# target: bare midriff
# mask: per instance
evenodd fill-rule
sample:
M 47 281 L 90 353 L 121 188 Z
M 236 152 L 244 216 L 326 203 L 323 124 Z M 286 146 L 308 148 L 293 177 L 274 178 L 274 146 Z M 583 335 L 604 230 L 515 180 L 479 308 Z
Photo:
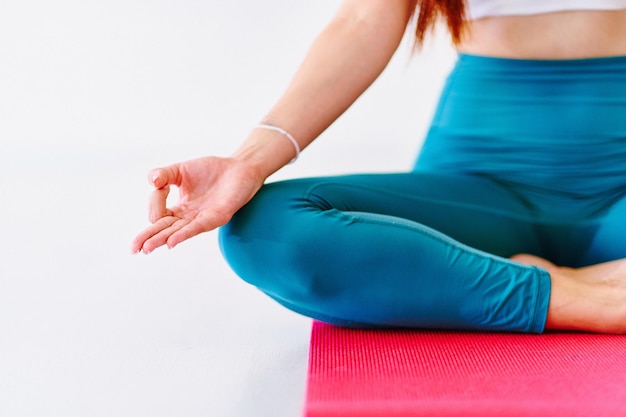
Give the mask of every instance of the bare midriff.
M 522 59 L 575 59 L 626 55 L 626 9 L 617 11 L 570 11 L 524 16 L 502 16 L 481 18 L 470 22 L 462 42 L 457 48 L 459 52 L 478 55 Z

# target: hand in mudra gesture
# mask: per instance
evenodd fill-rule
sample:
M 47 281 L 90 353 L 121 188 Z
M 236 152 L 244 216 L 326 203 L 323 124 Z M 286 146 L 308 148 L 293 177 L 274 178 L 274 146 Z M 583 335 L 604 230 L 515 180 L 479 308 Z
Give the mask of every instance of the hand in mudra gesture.
M 141 251 L 148 253 L 161 246 L 166 245 L 171 248 L 188 239 L 203 232 L 212 230 L 227 223 L 235 212 L 248 202 L 261 187 L 264 179 L 248 165 L 232 158 L 204 157 L 152 170 L 148 176 L 149 181 L 155 188 L 149 199 L 149 220 L 152 224 L 136 236 L 131 245 L 131 250 L 135 253 Z M 168 209 L 166 200 L 171 186 L 179 187 L 179 202 Z

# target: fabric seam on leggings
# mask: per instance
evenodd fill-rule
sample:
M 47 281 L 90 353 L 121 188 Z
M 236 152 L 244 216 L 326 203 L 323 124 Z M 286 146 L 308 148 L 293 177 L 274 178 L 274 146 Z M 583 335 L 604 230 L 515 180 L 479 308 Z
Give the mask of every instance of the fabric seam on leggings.
M 322 184 L 314 184 L 304 191 L 303 197 L 308 200 L 311 200 L 311 195 L 315 189 L 328 185 L 345 187 L 351 189 L 360 188 L 360 189 L 385 195 L 395 196 L 399 196 L 419 202 L 436 203 L 450 207 L 454 204 L 457 207 L 469 209 L 471 210 L 500 215 L 507 218 L 512 218 L 525 221 L 534 222 L 540 222 L 539 218 L 531 215 L 523 215 L 516 213 L 512 213 L 505 210 L 500 210 L 485 206 L 481 206 L 476 204 L 452 202 L 440 199 L 411 196 L 407 196 L 400 193 L 383 190 L 356 184 L 346 184 L 339 182 L 326 182 Z

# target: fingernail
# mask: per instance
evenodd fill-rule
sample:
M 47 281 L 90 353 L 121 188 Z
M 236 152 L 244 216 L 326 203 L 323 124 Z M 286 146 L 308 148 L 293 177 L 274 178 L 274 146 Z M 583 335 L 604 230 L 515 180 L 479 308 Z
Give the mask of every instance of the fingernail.
M 152 183 L 155 184 L 158 178 L 158 175 L 156 174 L 152 176 L 151 179 Z

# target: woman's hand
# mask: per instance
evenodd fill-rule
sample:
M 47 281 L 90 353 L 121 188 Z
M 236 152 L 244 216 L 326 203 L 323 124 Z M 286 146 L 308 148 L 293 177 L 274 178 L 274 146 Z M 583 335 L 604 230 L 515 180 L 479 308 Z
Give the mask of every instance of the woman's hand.
M 134 254 L 141 251 L 147 254 L 164 244 L 171 248 L 188 239 L 203 232 L 212 230 L 227 223 L 235 213 L 250 200 L 262 185 L 265 178 L 249 165 L 234 158 L 205 157 L 150 171 L 148 177 L 149 181 L 155 188 L 150 197 L 149 204 L 149 221 L 153 224 L 137 235 L 130 246 Z M 166 200 L 171 186 L 179 187 L 179 203 L 169 209 L 166 205 Z

